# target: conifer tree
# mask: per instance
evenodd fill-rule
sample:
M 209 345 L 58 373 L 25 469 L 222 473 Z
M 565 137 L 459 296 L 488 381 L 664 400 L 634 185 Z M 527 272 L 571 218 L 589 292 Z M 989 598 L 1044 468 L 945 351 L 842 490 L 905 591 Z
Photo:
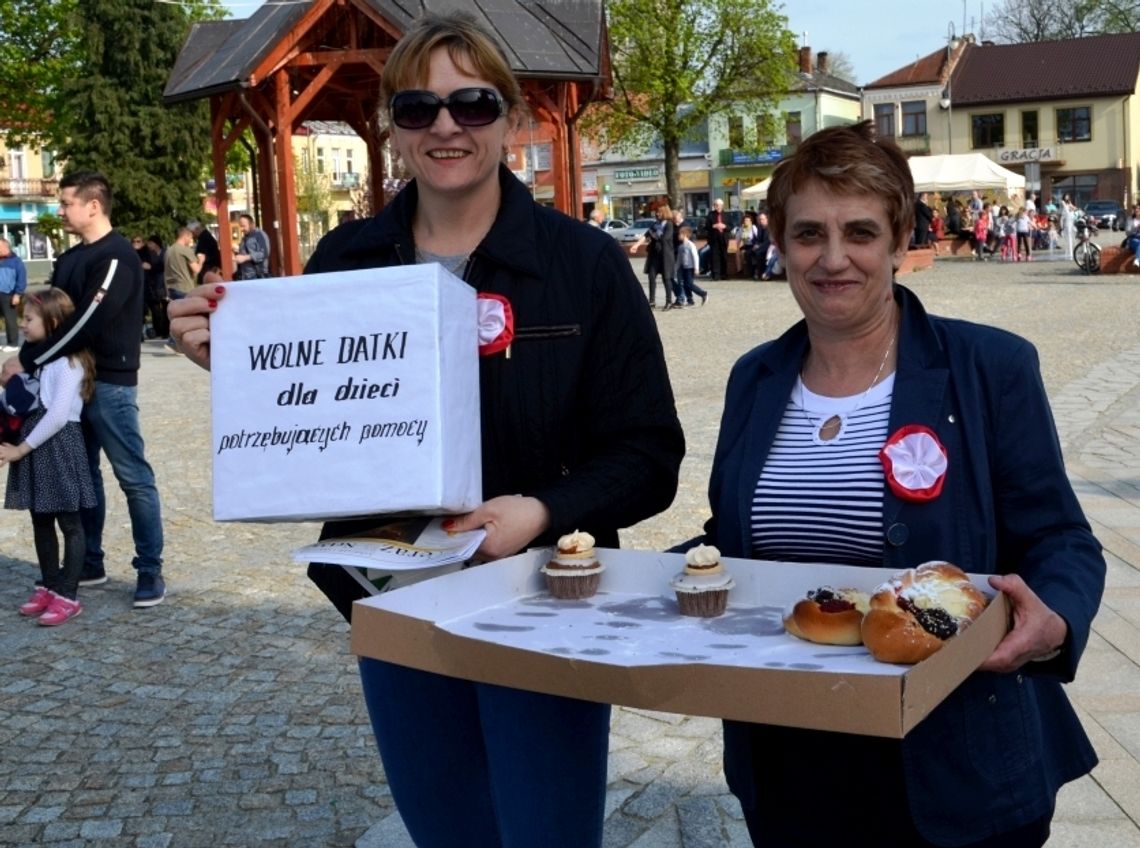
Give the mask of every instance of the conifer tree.
M 120 231 L 171 236 L 178 225 L 201 216 L 204 177 L 209 156 L 210 135 L 207 104 L 202 101 L 170 107 L 161 104 L 162 93 L 190 27 L 192 14 L 212 4 L 157 3 L 152 0 L 75 0 L 79 73 L 63 81 L 53 129 L 68 170 L 89 169 L 106 173 L 115 193 L 111 219 Z

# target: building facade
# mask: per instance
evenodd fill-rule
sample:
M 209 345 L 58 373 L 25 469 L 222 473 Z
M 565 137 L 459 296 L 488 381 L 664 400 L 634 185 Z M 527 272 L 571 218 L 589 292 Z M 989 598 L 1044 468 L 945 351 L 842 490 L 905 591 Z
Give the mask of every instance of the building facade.
M 1079 207 L 1093 199 L 1117 200 L 1127 206 L 1138 201 L 1136 165 L 1140 162 L 1140 99 L 1136 98 L 1140 75 L 1140 33 L 1125 33 L 1048 42 L 999 45 L 967 37 L 865 86 L 863 98 L 864 117 L 874 120 L 879 134 L 891 134 L 910 153 L 982 153 L 1026 178 L 1027 190 L 1037 190 L 1045 201 L 1068 194 Z
M 858 122 L 862 111 L 858 85 L 831 75 L 826 52 L 819 52 L 813 65 L 811 48 L 800 47 L 798 70 L 791 83 L 789 93 L 780 100 L 777 109 L 781 124 L 775 138 L 763 138 L 763 125 L 747 113 L 728 110 L 710 118 L 708 130 L 712 165 L 711 182 L 713 199 L 721 198 L 728 209 L 741 209 L 754 204 L 745 202 L 741 195 L 742 190 L 768 177 L 783 158 L 793 153 L 802 139 L 821 129 Z
M 42 215 L 55 215 L 58 210 L 58 176 L 56 159 L 51 151 L 29 146 L 8 146 L 4 135 L 0 131 L 0 236 L 9 242 L 14 253 L 22 258 L 28 265 L 30 278 L 37 280 L 47 278 L 56 247 L 46 233 L 42 232 L 36 223 Z

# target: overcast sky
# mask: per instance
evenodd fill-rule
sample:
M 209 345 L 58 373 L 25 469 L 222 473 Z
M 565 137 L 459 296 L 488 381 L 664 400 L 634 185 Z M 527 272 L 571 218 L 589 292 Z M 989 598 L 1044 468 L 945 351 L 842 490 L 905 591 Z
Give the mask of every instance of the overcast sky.
M 822 50 L 845 53 L 854 65 L 857 83 L 866 84 L 946 45 L 948 26 L 952 18 L 957 33 L 963 32 L 964 4 L 956 0 L 941 3 L 934 0 L 876 0 L 872 3 L 861 0 L 787 0 L 783 7 L 790 29 L 815 52 Z M 247 18 L 262 4 L 261 0 L 224 0 L 233 17 Z M 967 17 L 965 30 L 977 32 L 984 7 L 978 0 L 972 0 Z M 989 7 L 995 7 L 997 0 L 990 0 Z

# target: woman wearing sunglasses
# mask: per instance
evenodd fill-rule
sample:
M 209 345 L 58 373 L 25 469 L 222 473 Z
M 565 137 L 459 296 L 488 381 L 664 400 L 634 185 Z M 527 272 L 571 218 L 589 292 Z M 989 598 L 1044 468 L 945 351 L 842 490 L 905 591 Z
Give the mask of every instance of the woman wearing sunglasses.
M 394 146 L 414 179 L 376 218 L 344 224 L 323 238 L 305 270 L 323 272 L 438 261 L 480 291 L 508 299 L 516 321 L 511 347 L 480 358 L 484 504 L 453 522 L 456 529 L 486 528 L 481 558 L 498 559 L 580 528 L 593 534 L 601 546 L 617 546 L 618 531 L 667 508 L 674 496 L 684 445 L 655 324 L 629 263 L 610 235 L 540 206 L 502 162 L 508 139 L 526 111 L 521 90 L 495 41 L 467 16 L 451 15 L 419 19 L 395 47 L 382 75 L 381 92 Z M 393 798 L 417 846 L 588 848 L 601 845 L 610 706 L 458 680 L 366 659 L 360 663 L 364 691 Z M 172 305 L 173 332 L 186 356 L 206 368 L 209 363 L 209 315 L 224 296 L 224 287 L 209 286 Z M 309 574 L 347 617 L 357 591 L 341 569 L 313 567 Z M 327 526 L 326 534 L 343 534 L 376 523 L 366 519 Z

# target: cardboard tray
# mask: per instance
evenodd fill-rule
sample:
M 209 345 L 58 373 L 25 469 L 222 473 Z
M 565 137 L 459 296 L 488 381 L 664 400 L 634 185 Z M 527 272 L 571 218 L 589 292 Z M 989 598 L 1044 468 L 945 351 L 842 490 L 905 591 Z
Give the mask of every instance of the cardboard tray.
M 548 596 L 539 567 L 550 559 L 550 550 L 538 550 L 437 578 L 355 603 L 350 644 L 356 654 L 460 678 L 652 710 L 896 738 L 905 736 L 989 656 L 1008 630 L 1008 606 L 999 593 L 977 621 L 926 661 L 911 667 L 874 662 L 865 649 L 812 645 L 785 634 L 779 621 L 786 606 L 819 585 L 873 589 L 894 573 L 883 569 L 726 559 L 723 563 L 736 580 L 725 616 L 713 620 L 681 617 L 668 581 L 684 567 L 682 555 L 598 549 L 599 560 L 606 566 L 598 595 L 584 601 L 559 601 Z M 994 594 L 982 576 L 971 577 L 989 595 Z

